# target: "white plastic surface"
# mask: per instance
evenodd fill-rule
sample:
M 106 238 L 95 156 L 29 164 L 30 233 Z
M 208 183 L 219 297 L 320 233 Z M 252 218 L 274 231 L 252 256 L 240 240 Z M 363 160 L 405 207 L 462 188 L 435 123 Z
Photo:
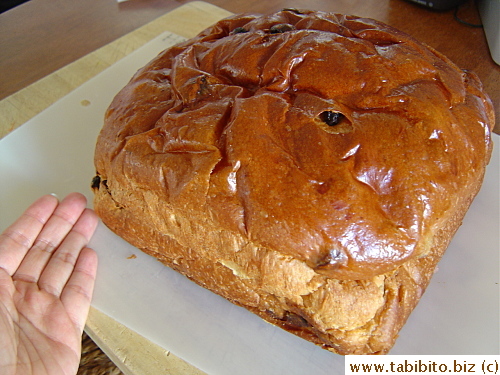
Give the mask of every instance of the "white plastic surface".
M 100 262 L 93 306 L 209 374 L 224 375 L 262 374 L 277 375 L 330 374 L 343 373 L 343 357 L 332 354 L 263 321 L 251 313 L 196 285 L 123 241 L 101 224 L 90 244 L 98 253 Z M 119 89 L 124 86 L 134 72 L 161 51 L 181 39 L 172 34 L 165 33 L 95 77 L 0 141 L 0 231 L 8 226 L 33 200 L 46 193 L 55 193 L 61 197 L 73 191 L 80 191 L 92 201 L 90 182 L 94 174 L 93 155 L 96 138 L 101 127 L 105 109 Z M 500 154 L 496 148 L 482 190 L 474 202 L 464 222 L 440 264 L 430 286 L 404 328 L 391 354 L 499 354 L 499 182 Z M 500 137 L 493 135 L 495 143 L 500 144 Z

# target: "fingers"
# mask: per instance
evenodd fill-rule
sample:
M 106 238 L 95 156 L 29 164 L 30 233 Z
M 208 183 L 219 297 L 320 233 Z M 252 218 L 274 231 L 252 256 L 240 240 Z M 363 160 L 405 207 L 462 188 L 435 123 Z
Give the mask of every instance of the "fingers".
M 56 208 L 41 230 L 27 253 L 18 268 L 13 275 L 13 279 L 31 282 L 37 282 L 42 271 L 45 267 L 52 254 L 59 246 L 66 237 L 82 214 L 86 206 L 86 198 L 82 195 L 78 193 L 73 193 L 66 196 Z
M 33 203 L 20 218 L 0 235 L 0 265 L 14 281 L 24 281 L 37 283 L 40 289 L 60 298 L 74 324 L 82 331 L 88 313 L 93 291 L 97 266 L 97 255 L 93 250 L 86 247 L 96 228 L 98 220 L 94 211 L 86 208 L 86 199 L 82 194 L 74 193 L 69 195 L 59 203 L 55 197 L 47 195 L 42 197 Z
M 58 205 L 58 200 L 53 196 L 47 195 L 40 198 L 36 201 L 25 211 L 21 217 L 3 232 L 0 236 L 0 268 L 4 268 L 11 277 L 19 266 L 28 251 L 35 241 L 43 227 L 49 219 Z
M 74 271 L 75 266 L 81 250 L 86 247 L 97 226 L 97 215 L 91 210 L 85 209 L 75 224 L 49 260 L 46 266 L 40 276 L 38 282 L 40 288 L 58 297 L 60 296 L 63 288 Z
M 92 297 L 96 275 L 97 265 L 97 255 L 95 251 L 89 248 L 84 248 L 80 253 L 73 272 L 65 286 L 61 294 L 61 300 L 76 327 L 82 332 L 86 321 Z

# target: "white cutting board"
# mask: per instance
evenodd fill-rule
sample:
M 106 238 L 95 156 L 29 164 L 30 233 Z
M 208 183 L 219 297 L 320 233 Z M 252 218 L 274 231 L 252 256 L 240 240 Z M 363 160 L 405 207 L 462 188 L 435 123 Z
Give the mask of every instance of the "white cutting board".
M 94 307 L 209 374 L 220 375 L 258 374 L 315 375 L 344 373 L 344 357 L 332 354 L 263 321 L 254 315 L 201 288 L 123 241 L 100 224 L 90 244 L 98 253 L 100 262 L 93 303 Z M 125 85 L 134 72 L 161 51 L 182 38 L 170 33 L 164 33 L 83 85 L 0 141 L 0 231 L 8 226 L 34 200 L 45 193 L 55 193 L 61 197 L 73 191 L 80 191 L 92 201 L 90 182 L 94 174 L 93 154 L 96 138 L 101 127 L 105 110 L 115 94 Z M 429 288 L 404 328 L 391 354 L 499 354 L 499 182 L 500 154 L 496 149 L 483 187 L 441 263 Z M 494 135 L 495 142 L 500 145 L 500 137 Z

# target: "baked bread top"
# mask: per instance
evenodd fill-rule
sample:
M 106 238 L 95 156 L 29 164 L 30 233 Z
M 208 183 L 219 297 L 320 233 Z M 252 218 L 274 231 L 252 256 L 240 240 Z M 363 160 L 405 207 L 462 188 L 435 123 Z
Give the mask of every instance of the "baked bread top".
M 426 255 L 432 245 L 434 236 L 458 207 L 469 203 L 461 200 L 482 175 L 490 155 L 490 131 L 494 123 L 492 106 L 475 74 L 461 70 L 439 53 L 403 33 L 375 20 L 321 12 L 289 9 L 268 16 L 238 15 L 221 21 L 196 37 L 163 52 L 137 73 L 110 105 L 97 147 L 95 159 L 97 168 L 140 189 L 152 189 L 169 204 L 180 209 L 205 212 L 207 218 L 222 228 L 237 231 L 252 241 L 303 261 L 316 271 L 338 279 L 366 279 L 392 270 L 409 259 Z

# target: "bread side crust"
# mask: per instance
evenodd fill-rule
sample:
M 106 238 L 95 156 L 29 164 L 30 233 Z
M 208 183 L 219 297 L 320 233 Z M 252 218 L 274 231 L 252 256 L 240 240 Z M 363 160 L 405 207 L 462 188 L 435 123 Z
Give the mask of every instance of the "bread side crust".
M 326 349 L 339 354 L 386 354 L 394 344 L 398 333 L 417 304 L 428 285 L 436 267 L 480 187 L 480 182 L 473 185 L 467 195 L 461 199 L 451 219 L 436 233 L 430 251 L 426 256 L 410 260 L 393 271 L 375 277 L 369 280 L 338 280 L 317 273 L 303 263 L 264 247 L 251 243 L 239 234 L 213 227 L 204 214 L 186 216 L 168 206 L 151 191 L 118 188 L 112 190 L 110 180 L 103 180 L 96 192 L 94 203 L 95 210 L 110 229 L 133 245 L 207 289 L 252 312 L 269 322 Z

